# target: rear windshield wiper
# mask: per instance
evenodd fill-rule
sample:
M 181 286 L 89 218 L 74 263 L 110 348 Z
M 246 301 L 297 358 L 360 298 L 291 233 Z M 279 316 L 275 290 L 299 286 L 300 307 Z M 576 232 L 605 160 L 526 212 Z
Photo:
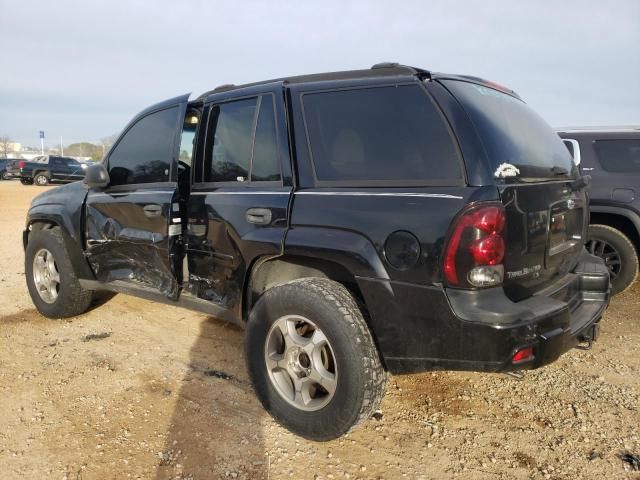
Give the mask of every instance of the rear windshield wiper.
M 562 175 L 567 176 L 569 175 L 569 171 L 566 169 L 562 167 L 556 166 L 550 167 L 550 171 L 553 175 L 558 176 Z

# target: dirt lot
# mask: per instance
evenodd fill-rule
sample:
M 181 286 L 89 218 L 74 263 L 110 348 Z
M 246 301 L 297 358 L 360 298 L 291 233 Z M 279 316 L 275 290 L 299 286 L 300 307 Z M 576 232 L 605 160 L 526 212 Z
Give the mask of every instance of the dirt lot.
M 502 375 L 466 373 L 432 373 L 391 378 L 379 421 L 373 419 L 345 438 L 327 443 L 314 443 L 297 438 L 273 422 L 261 409 L 247 380 L 242 350 L 242 331 L 204 315 L 120 295 L 104 300 L 90 312 L 73 320 L 54 321 L 43 318 L 33 308 L 25 288 L 21 232 L 30 200 L 41 188 L 0 181 L 0 285 L 2 289 L 0 308 L 0 467 L 2 478 L 105 479 L 117 478 L 272 479 L 382 478 L 563 479 L 592 478 L 597 479 L 640 478 L 619 456 L 626 452 L 640 454 L 640 313 L 640 286 L 615 299 L 603 322 L 601 339 L 591 351 L 571 351 L 555 364 L 540 371 L 531 372 L 521 381 Z

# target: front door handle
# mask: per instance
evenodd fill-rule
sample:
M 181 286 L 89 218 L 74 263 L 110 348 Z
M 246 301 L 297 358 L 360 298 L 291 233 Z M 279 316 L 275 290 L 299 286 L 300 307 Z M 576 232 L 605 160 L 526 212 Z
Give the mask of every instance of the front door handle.
M 260 225 L 267 225 L 271 223 L 272 217 L 272 213 L 270 209 L 264 208 L 248 208 L 245 215 L 247 222 Z
M 162 207 L 160 205 L 154 204 L 150 204 L 143 207 L 144 215 L 150 218 L 160 217 L 162 211 Z

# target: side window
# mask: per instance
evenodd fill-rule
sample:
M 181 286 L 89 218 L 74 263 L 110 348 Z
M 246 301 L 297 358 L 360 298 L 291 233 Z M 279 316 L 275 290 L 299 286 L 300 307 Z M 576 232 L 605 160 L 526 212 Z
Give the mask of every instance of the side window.
M 565 146 L 569 151 L 572 157 L 574 157 L 574 152 L 573 143 L 569 140 L 563 140 L 563 142 L 565 145 Z
M 213 133 L 213 144 L 208 146 L 207 164 L 204 181 L 215 182 L 246 182 L 281 181 L 277 139 L 274 100 L 270 94 L 259 97 L 228 102 L 213 106 L 210 115 L 209 127 L 210 131 L 209 136 Z
M 398 86 L 357 89 L 303 94 L 304 111 L 312 158 L 317 180 L 322 181 L 365 184 L 369 182 L 391 181 L 398 183 L 406 182 L 413 184 L 417 182 L 444 184 L 449 181 L 455 185 L 463 178 L 458 153 L 451 134 L 439 112 L 426 92 L 418 85 Z
M 191 167 L 194 147 L 195 136 L 199 121 L 199 116 L 197 111 L 189 111 L 186 115 L 183 124 L 181 136 L 181 140 L 179 154 L 179 162 L 186 167 Z
M 595 148 L 598 160 L 603 169 L 609 172 L 618 173 L 640 173 L 640 140 L 630 139 L 624 140 L 597 140 L 595 143 Z
M 280 181 L 281 179 L 276 131 L 275 114 L 273 99 L 272 95 L 266 95 L 261 98 L 259 115 L 257 121 L 251 172 L 251 181 Z
M 248 179 L 252 149 L 252 139 L 257 98 L 247 99 L 220 104 L 213 107 L 210 114 L 210 121 L 213 125 L 213 144 L 210 151 L 210 167 L 206 181 L 219 182 L 243 182 Z
M 152 113 L 142 118 L 129 129 L 119 141 L 110 155 L 108 161 L 109 174 L 112 186 L 118 185 L 163 182 L 169 181 L 170 168 L 175 156 L 175 150 L 174 141 L 178 128 L 180 128 L 179 108 L 178 106 Z

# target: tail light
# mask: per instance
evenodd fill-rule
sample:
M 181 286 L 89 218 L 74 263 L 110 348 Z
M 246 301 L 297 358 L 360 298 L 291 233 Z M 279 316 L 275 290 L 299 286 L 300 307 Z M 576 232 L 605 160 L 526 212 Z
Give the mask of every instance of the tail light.
M 20 161 L 18 164 L 18 168 L 22 169 L 23 168 L 25 167 L 26 163 L 25 161 Z
M 501 203 L 493 202 L 488 202 L 475 205 L 465 210 L 456 218 L 445 249 L 443 271 L 446 282 L 448 286 L 463 288 L 489 287 L 501 284 L 503 280 L 504 270 L 502 263 L 505 251 L 505 245 L 503 233 L 505 226 L 505 212 Z

